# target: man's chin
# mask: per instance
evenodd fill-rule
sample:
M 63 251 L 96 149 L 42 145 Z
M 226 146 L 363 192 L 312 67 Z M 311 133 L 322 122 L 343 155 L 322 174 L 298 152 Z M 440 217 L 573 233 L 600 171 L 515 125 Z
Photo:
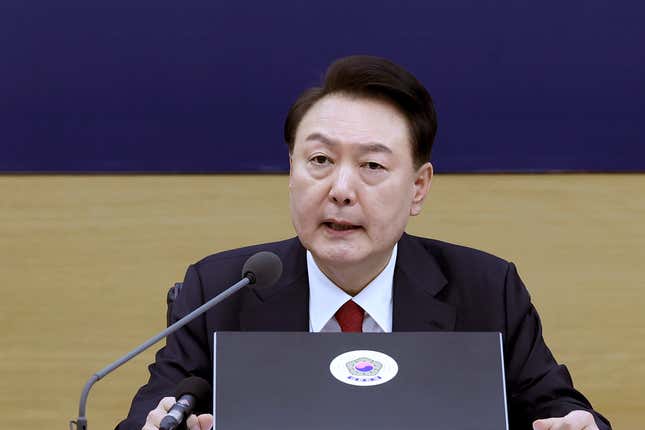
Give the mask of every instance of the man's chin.
M 350 244 L 344 243 L 346 244 L 327 244 L 323 246 L 315 246 L 310 249 L 317 262 L 320 262 L 328 266 L 343 267 L 359 263 L 364 260 L 367 256 L 365 252 Z

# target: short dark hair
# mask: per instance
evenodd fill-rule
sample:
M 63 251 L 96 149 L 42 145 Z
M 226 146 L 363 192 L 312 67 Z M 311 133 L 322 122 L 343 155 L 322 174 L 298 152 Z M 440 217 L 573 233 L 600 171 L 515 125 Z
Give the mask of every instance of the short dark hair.
M 291 155 L 293 151 L 297 129 L 303 117 L 312 106 L 324 97 L 331 94 L 342 94 L 370 99 L 378 99 L 389 103 L 399 111 L 407 119 L 411 141 L 413 161 L 417 168 L 430 159 L 431 150 L 437 128 L 436 114 L 431 96 L 421 83 L 410 73 L 396 64 L 383 58 L 371 56 L 349 56 L 334 61 L 327 70 L 322 85 L 305 90 L 292 105 L 287 115 L 284 126 L 284 137 Z

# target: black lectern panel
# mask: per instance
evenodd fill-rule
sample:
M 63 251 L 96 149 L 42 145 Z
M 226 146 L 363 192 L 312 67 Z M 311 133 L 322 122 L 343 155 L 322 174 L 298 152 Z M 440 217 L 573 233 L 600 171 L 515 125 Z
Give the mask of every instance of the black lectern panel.
M 219 332 L 215 334 L 214 414 L 216 430 L 243 430 L 254 429 L 277 430 L 438 429 L 463 430 L 498 430 L 507 428 L 504 377 L 500 333 L 398 333 L 380 334 Z

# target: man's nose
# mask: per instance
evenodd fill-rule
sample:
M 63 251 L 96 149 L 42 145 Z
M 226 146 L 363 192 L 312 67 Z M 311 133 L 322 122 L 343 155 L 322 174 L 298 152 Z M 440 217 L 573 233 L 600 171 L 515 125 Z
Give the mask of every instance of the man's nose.
M 347 167 L 339 167 L 335 173 L 329 194 L 329 198 L 336 204 L 344 206 L 352 206 L 356 201 L 356 190 L 354 184 L 354 174 L 351 168 Z

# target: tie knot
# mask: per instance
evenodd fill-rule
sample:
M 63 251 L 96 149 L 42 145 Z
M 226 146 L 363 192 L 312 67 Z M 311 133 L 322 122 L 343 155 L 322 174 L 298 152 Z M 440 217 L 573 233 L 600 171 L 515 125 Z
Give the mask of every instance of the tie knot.
M 353 300 L 349 300 L 339 308 L 335 315 L 337 321 L 341 328 L 342 332 L 362 332 L 362 325 L 365 311 L 357 304 Z

